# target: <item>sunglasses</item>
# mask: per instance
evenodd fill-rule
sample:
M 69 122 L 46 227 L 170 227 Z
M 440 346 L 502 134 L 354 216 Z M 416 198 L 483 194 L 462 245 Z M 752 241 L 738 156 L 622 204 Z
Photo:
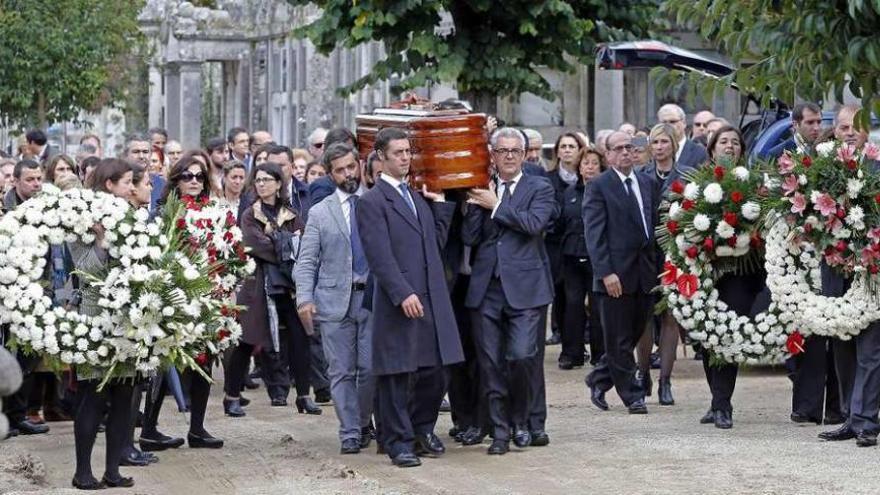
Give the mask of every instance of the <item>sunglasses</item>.
M 200 172 L 194 174 L 190 172 L 186 171 L 180 174 L 180 178 L 181 182 L 189 182 L 193 180 L 201 181 L 204 175 Z
M 323 142 L 318 142 L 320 143 L 313 143 L 310 145 L 317 149 L 321 149 L 322 148 L 324 144 Z

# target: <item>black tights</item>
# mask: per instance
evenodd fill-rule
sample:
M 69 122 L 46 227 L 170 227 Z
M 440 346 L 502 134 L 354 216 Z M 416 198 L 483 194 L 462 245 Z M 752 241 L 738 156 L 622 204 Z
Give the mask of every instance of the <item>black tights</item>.
M 211 383 L 196 371 L 189 369 L 184 372 L 182 381 L 190 380 L 190 425 L 189 432 L 202 437 L 207 433 L 203 426 L 211 387 Z M 152 438 L 158 435 L 157 425 L 158 419 L 167 389 L 167 380 L 163 377 L 154 401 L 152 391 L 148 391 L 148 396 L 145 404 L 144 419 L 141 436 L 145 438 Z M 202 370 L 210 376 L 211 368 L 207 367 Z
M 101 421 L 106 411 L 107 415 L 105 435 L 106 439 L 105 476 L 110 479 L 117 479 L 121 476 L 119 472 L 119 465 L 123 448 L 125 446 L 131 410 L 131 399 L 133 392 L 132 383 L 114 382 L 107 383 L 102 391 L 97 391 L 99 381 L 95 380 L 78 381 L 77 390 L 77 405 L 74 426 L 76 461 L 76 479 L 82 482 L 87 482 L 94 478 L 91 467 L 91 456 Z
M 250 364 L 250 359 L 254 349 L 253 345 L 240 341 L 232 351 L 225 369 L 225 392 L 228 397 L 233 398 L 238 398 L 242 389 L 245 375 Z

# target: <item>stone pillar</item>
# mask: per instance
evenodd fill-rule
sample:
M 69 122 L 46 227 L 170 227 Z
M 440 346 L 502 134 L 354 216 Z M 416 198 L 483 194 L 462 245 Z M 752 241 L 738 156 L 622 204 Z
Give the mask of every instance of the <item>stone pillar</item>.
M 164 104 L 164 95 L 162 94 L 163 78 L 161 68 L 155 65 L 150 65 L 148 71 L 148 93 L 149 97 L 148 108 L 148 123 L 149 127 L 160 127 L 163 125 L 162 112 Z
M 233 125 L 249 127 L 250 123 L 251 110 L 250 89 L 251 78 L 250 63 L 249 55 L 241 58 L 236 64 L 237 75 L 236 80 L 237 83 L 235 88 L 234 97 L 235 110 L 232 116 Z
M 623 71 L 615 70 L 602 70 L 596 69 L 595 74 L 594 124 L 594 134 L 602 129 L 616 129 L 624 120 L 624 76 Z
M 164 128 L 168 131 L 170 139 L 180 140 L 181 136 L 181 126 L 180 117 L 181 113 L 180 88 L 180 77 L 179 66 L 175 63 L 167 64 L 164 71 L 165 85 L 165 99 Z
M 201 62 L 189 62 L 181 63 L 179 68 L 180 78 L 180 141 L 185 149 L 202 147 L 200 136 L 201 130 L 202 95 Z

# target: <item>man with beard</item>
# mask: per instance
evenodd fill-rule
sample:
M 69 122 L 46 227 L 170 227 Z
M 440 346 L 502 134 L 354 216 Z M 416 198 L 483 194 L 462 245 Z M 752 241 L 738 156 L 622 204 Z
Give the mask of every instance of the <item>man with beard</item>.
M 297 288 L 297 301 L 300 318 L 307 329 L 319 323 L 331 384 L 330 392 L 340 424 L 339 433 L 342 454 L 354 454 L 367 447 L 371 441 L 370 428 L 374 387 L 371 368 L 372 336 L 368 325 L 369 311 L 363 307 L 367 278 L 369 272 L 358 228 L 357 217 L 361 172 L 361 166 L 351 146 L 338 142 L 325 150 L 322 160 L 337 187 L 335 193 L 311 209 L 294 272 Z

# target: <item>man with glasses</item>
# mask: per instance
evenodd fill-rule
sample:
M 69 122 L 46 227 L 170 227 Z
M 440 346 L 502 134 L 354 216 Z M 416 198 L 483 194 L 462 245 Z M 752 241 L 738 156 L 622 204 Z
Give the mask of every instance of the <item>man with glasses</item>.
M 593 289 L 600 294 L 598 303 L 606 348 L 601 360 L 585 380 L 590 390 L 592 403 L 601 410 L 609 409 L 604 394 L 614 387 L 631 414 L 647 414 L 645 399 L 646 391 L 636 377 L 637 368 L 633 352 L 651 317 L 653 300 L 650 292 L 657 283 L 657 272 L 654 228 L 656 223 L 653 193 L 654 185 L 648 175 L 635 173 L 633 168 L 634 150 L 631 136 L 618 131 L 611 134 L 606 141 L 606 159 L 609 169 L 593 181 L 584 196 L 583 214 L 588 253 L 593 266 Z
M 678 151 L 675 158 L 675 165 L 684 170 L 701 166 L 708 158 L 705 147 L 694 141 L 687 139 L 686 132 L 686 116 L 684 110 L 679 106 L 671 103 L 661 106 L 657 113 L 658 121 L 672 126 L 675 130 L 678 143 Z
M 714 114 L 708 110 L 703 110 L 695 114 L 693 120 L 693 125 L 691 139 L 698 142 L 704 146 L 705 146 L 708 141 L 708 122 L 715 118 Z
M 538 337 L 547 307 L 553 299 L 553 284 L 550 263 L 544 243 L 544 233 L 558 215 L 559 210 L 553 186 L 546 178 L 523 174 L 522 168 L 525 151 L 524 135 L 516 129 L 505 127 L 496 131 L 491 138 L 492 156 L 498 175 L 499 185 L 490 184 L 488 189 L 473 189 L 468 194 L 468 209 L 461 234 L 465 244 L 477 248 L 465 305 L 479 315 L 479 322 L 474 328 L 479 362 L 482 372 L 481 388 L 488 403 L 488 413 L 493 439 L 487 454 L 502 455 L 508 452 L 512 430 L 514 444 L 521 448 L 531 445 L 533 433 L 541 437 L 540 445 L 546 445 L 549 441 L 542 425 L 529 425 L 533 397 L 543 392 L 544 382 L 535 383 L 531 374 L 532 359 L 538 352 Z

